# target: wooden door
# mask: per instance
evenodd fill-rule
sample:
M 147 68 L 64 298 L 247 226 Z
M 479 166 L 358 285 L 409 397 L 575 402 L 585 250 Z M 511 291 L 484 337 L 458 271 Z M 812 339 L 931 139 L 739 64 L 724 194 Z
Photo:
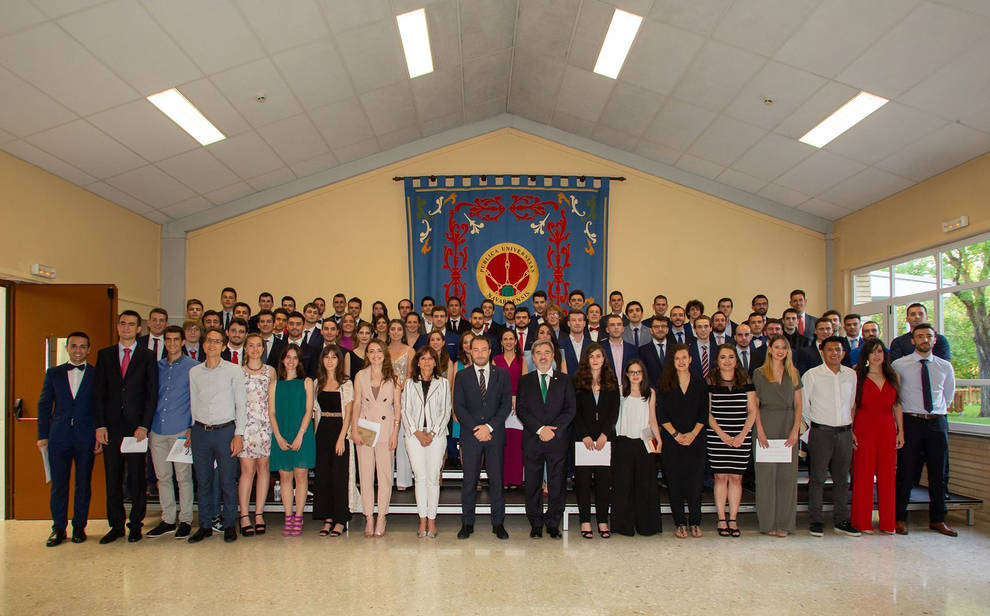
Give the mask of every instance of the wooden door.
M 116 286 L 103 284 L 39 284 L 17 283 L 11 287 L 11 320 L 13 333 L 10 343 L 10 373 L 11 410 L 8 418 L 9 434 L 7 439 L 8 503 L 15 519 L 50 519 L 49 487 L 46 483 L 41 455 L 37 447 L 37 406 L 47 366 L 58 364 L 57 351 L 69 332 L 81 330 L 90 336 L 91 346 L 87 361 L 95 366 L 97 350 L 116 342 L 115 326 L 117 305 Z M 105 480 L 101 456 L 97 455 L 92 478 L 92 494 L 89 518 L 105 517 Z M 72 511 L 70 487 L 69 516 Z

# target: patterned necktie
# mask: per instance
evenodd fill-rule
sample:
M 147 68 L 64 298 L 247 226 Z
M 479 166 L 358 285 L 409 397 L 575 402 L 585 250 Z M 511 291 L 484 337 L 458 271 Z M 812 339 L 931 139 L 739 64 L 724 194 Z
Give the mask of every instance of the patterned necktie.
M 542 398 L 543 402 L 546 402 L 547 393 L 548 389 L 547 380 L 547 374 L 540 374 L 541 380 L 540 382 Z
M 131 348 L 123 348 L 124 357 L 121 363 L 121 374 L 122 378 L 125 376 L 129 365 L 131 353 Z
M 934 410 L 930 375 L 928 367 L 929 359 L 920 359 L 921 369 L 921 376 L 922 392 L 924 408 L 929 413 Z
M 748 355 L 748 350 L 744 350 L 743 352 L 742 350 L 742 361 L 744 369 L 748 372 L 749 368 Z
M 701 357 L 702 371 L 705 378 L 707 378 L 709 374 L 710 368 L 710 363 L 707 344 L 701 347 Z
M 482 403 L 484 404 L 485 399 L 487 391 L 486 384 L 485 373 L 484 369 L 478 370 L 479 378 L 479 387 L 481 395 Z

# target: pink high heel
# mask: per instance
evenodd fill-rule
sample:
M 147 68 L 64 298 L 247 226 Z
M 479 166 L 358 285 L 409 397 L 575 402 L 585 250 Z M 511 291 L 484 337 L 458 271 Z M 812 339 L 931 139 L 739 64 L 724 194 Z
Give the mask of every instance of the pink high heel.
M 301 536 L 303 529 L 303 515 L 299 515 L 295 516 L 295 520 L 291 535 L 295 537 Z
M 290 514 L 286 516 L 283 528 L 280 534 L 285 537 L 292 536 L 294 526 L 295 516 Z

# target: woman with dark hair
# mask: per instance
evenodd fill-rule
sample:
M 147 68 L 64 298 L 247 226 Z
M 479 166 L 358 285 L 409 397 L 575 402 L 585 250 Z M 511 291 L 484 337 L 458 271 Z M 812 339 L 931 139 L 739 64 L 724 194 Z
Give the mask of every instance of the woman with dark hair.
M 449 382 L 436 370 L 438 361 L 435 351 L 428 345 L 420 348 L 413 357 L 410 377 L 402 391 L 401 400 L 401 417 L 405 448 L 415 477 L 415 493 L 419 522 L 418 537 L 435 537 L 437 533 L 436 518 L 439 500 L 440 480 L 446 446 L 447 424 L 451 414 L 451 399 Z
M 465 368 L 473 365 L 470 351 L 472 339 L 476 336 L 469 330 L 461 334 L 458 346 L 458 352 L 456 368 L 457 372 Z
M 802 420 L 802 385 L 799 374 L 793 363 L 791 346 L 785 336 L 777 335 L 768 339 L 768 351 L 764 364 L 754 372 L 753 379 L 758 401 L 755 427 L 759 446 L 763 448 L 769 447 L 768 439 L 785 440 L 784 445 L 792 450 L 790 463 L 755 462 L 756 504 L 760 532 L 779 537 L 785 537 L 794 530 L 797 498 L 798 442 Z
M 419 314 L 415 312 L 411 312 L 406 315 L 403 323 L 404 327 L 403 342 L 410 347 L 414 347 L 420 335 L 419 327 L 421 323 Z
M 576 394 L 576 414 L 573 427 L 573 436 L 577 443 L 574 447 L 583 447 L 589 450 L 601 450 L 616 439 L 615 425 L 618 418 L 620 401 L 618 384 L 600 344 L 592 343 L 584 351 L 573 382 Z M 591 515 L 592 481 L 594 485 L 596 516 L 598 531 L 602 538 L 610 538 L 609 511 L 612 480 L 609 466 L 576 466 L 574 467 L 576 492 L 581 526 L 581 536 L 588 539 L 592 538 Z
M 503 487 L 507 490 L 514 490 L 523 484 L 522 429 L 506 425 L 503 464 Z M 515 403 L 519 379 L 525 372 L 524 360 L 516 347 L 518 341 L 514 331 L 507 329 L 501 332 L 500 340 L 502 353 L 494 356 L 492 363 L 504 369 L 509 373 L 512 398 L 512 404 L 511 415 L 515 415 Z
M 273 445 L 271 449 L 270 468 L 278 470 L 280 477 L 280 491 L 285 513 L 285 525 L 282 532 L 283 536 L 298 536 L 302 533 L 303 515 L 308 489 L 308 472 L 315 464 L 316 455 L 313 430 L 311 422 L 314 394 L 313 381 L 306 377 L 300 349 L 297 345 L 289 344 L 280 349 L 276 381 L 272 382 L 269 392 L 269 413 L 272 430 Z M 292 440 L 283 437 L 283 428 Z M 293 513 L 293 494 L 295 503 L 295 513 Z
M 734 344 L 722 344 L 717 348 L 715 369 L 709 373 L 710 410 L 708 419 L 707 450 L 709 463 L 714 474 L 714 498 L 718 518 L 717 531 L 719 536 L 741 537 L 737 522 L 737 516 L 742 494 L 742 477 L 746 470 L 752 453 L 751 429 L 755 421 L 757 401 L 755 391 L 746 371 L 738 360 Z M 728 522 L 725 516 L 726 501 L 728 501 Z
M 361 324 L 357 327 L 354 340 L 354 345 L 352 350 L 353 354 L 352 361 L 354 356 L 359 360 L 360 366 L 359 370 L 366 365 L 365 351 L 370 341 L 374 339 L 374 330 L 371 324 L 367 322 L 361 322 Z
M 856 369 L 858 379 L 853 422 L 853 454 L 851 523 L 864 533 L 872 534 L 873 489 L 875 477 L 879 517 L 879 530 L 885 534 L 892 534 L 896 531 L 895 512 L 895 485 L 897 452 L 904 444 L 902 409 L 899 392 L 900 382 L 897 372 L 891 367 L 888 351 L 880 340 L 872 339 L 864 342 Z
M 384 536 L 392 488 L 394 454 L 397 444 L 400 421 L 399 387 L 385 343 L 372 339 L 367 345 L 366 356 L 367 366 L 358 373 L 354 387 L 354 408 L 352 414 L 351 438 L 356 446 L 360 478 L 362 506 L 366 519 L 365 537 Z M 375 441 L 367 441 L 361 436 L 362 431 L 371 432 L 369 428 L 359 428 L 360 419 L 376 425 L 378 432 Z M 378 481 L 378 511 L 377 522 L 373 524 L 375 497 L 374 487 L 376 476 Z
M 353 387 L 345 372 L 342 349 L 333 344 L 325 346 L 319 359 L 314 410 L 316 456 L 313 510 L 313 520 L 324 522 L 319 535 L 337 537 L 344 532 L 351 517 L 348 500 L 349 449 L 346 437 L 346 427 L 350 425 L 350 417 L 353 399 Z
M 612 530 L 623 535 L 653 535 L 661 531 L 656 459 L 652 455 L 661 451 L 660 436 L 656 412 L 656 395 L 649 385 L 644 364 L 638 359 L 633 359 L 626 363 L 623 375 L 621 396 L 615 428 L 615 437 L 612 448 L 611 473 L 613 483 Z
M 384 315 L 380 315 L 372 317 L 372 324 L 375 338 L 384 342 L 388 343 L 389 339 L 388 335 L 389 321 L 388 317 Z
M 372 322 L 379 316 L 384 316 L 387 322 L 389 319 L 387 306 L 380 299 L 372 304 Z
M 356 347 L 356 321 L 351 314 L 345 313 L 341 318 L 339 323 L 340 327 L 340 333 L 338 343 L 341 347 L 351 352 Z
M 671 502 L 672 515 L 676 526 L 675 537 L 686 539 L 690 523 L 690 535 L 697 538 L 702 536 L 701 523 L 701 502 L 705 465 L 705 437 L 699 438 L 708 420 L 709 410 L 709 396 L 708 387 L 703 378 L 690 370 L 691 359 L 687 345 L 677 343 L 668 351 L 663 371 L 660 378 L 659 413 L 663 443 L 661 454 Z M 689 510 L 689 518 L 685 517 L 685 502 Z

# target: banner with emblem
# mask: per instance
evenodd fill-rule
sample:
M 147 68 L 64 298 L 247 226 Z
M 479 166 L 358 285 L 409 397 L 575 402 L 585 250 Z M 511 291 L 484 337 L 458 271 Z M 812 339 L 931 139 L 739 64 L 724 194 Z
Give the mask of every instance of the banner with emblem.
M 405 178 L 411 295 L 415 302 L 427 294 L 442 302 L 455 295 L 463 299 L 466 310 L 479 306 L 486 297 L 499 306 L 510 300 L 518 305 L 528 300 L 538 288 L 547 293 L 549 303 L 565 307 L 570 291 L 580 289 L 590 301 L 604 302 L 609 179 L 583 176 L 549 176 L 471 175 Z

